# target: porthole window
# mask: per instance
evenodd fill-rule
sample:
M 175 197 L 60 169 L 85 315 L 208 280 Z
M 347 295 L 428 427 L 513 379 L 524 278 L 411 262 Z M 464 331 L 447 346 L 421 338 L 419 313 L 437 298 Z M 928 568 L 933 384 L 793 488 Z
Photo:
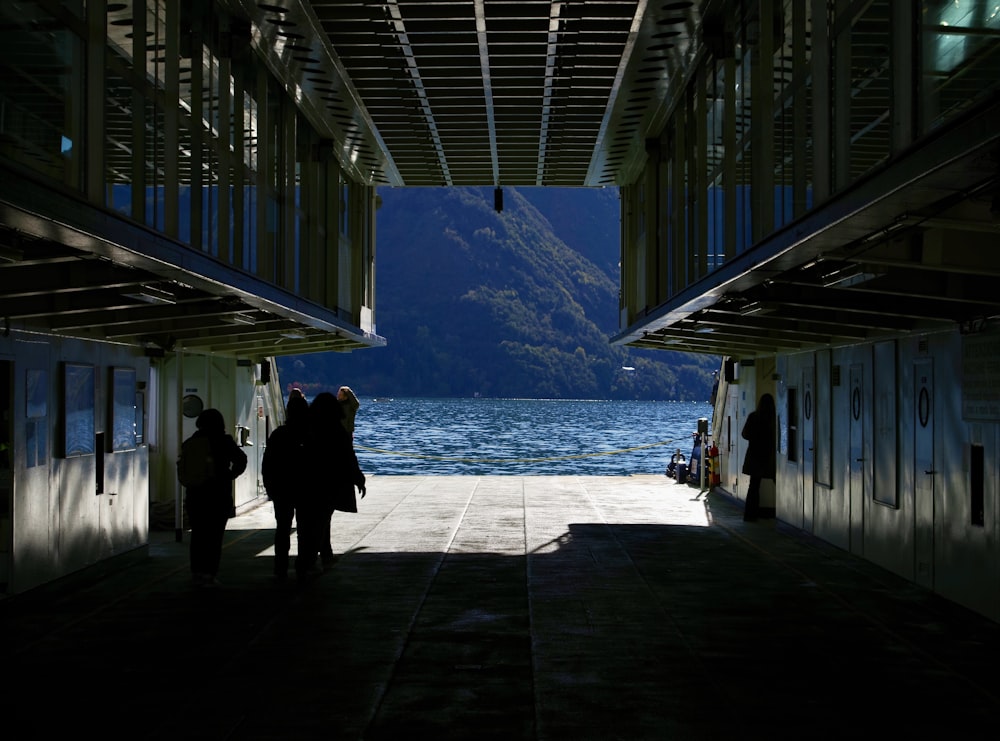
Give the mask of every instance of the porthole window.
M 202 400 L 198 395 L 188 394 L 183 397 L 182 404 L 182 412 L 184 417 L 191 418 L 197 418 L 204 409 L 204 405 Z

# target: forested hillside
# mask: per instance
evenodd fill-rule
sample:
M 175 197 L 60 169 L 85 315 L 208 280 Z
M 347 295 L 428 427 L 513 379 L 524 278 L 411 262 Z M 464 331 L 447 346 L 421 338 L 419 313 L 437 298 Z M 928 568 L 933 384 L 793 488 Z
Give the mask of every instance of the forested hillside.
M 278 358 L 281 383 L 304 387 L 311 393 L 348 383 L 358 394 L 374 396 L 474 396 L 534 398 L 615 398 L 707 400 L 717 359 L 712 357 L 611 347 L 608 340 L 618 329 L 619 206 L 616 189 L 504 189 L 504 211 L 494 212 L 492 189 L 452 188 L 382 188 L 377 224 L 376 291 L 377 332 L 388 339 L 387 348 Z

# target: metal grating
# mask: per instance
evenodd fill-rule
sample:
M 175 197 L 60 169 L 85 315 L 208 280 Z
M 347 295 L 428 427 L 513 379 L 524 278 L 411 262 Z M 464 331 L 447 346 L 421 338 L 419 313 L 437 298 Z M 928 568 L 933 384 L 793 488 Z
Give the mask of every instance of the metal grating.
M 435 2 L 400 0 L 376 3 L 314 0 L 310 5 L 366 107 L 406 185 L 547 185 L 576 186 L 600 184 L 589 174 L 605 129 L 610 107 L 616 102 L 642 4 L 631 0 L 589 3 L 548 2 L 489 2 L 482 0 Z M 610 183 L 615 178 L 601 173 L 597 180 Z

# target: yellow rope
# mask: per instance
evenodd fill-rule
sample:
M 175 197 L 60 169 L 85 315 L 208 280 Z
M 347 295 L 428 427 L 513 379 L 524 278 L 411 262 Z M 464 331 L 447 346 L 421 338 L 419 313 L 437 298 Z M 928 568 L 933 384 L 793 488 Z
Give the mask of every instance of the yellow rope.
M 578 454 L 558 456 L 533 458 L 472 458 L 439 456 L 388 450 L 364 446 L 356 444 L 354 448 L 375 453 L 405 457 L 442 461 L 470 463 L 530 463 L 583 458 L 619 454 L 641 450 L 674 443 L 673 439 L 617 450 Z

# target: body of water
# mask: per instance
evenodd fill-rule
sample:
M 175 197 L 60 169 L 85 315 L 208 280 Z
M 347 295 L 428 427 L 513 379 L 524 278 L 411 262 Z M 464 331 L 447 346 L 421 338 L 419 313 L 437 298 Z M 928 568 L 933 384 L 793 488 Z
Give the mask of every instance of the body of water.
M 672 402 L 488 399 L 362 399 L 356 422 L 355 447 L 363 470 L 370 474 L 501 475 L 603 475 L 662 474 L 676 447 L 688 457 L 699 417 L 711 420 L 712 410 L 708 403 Z

